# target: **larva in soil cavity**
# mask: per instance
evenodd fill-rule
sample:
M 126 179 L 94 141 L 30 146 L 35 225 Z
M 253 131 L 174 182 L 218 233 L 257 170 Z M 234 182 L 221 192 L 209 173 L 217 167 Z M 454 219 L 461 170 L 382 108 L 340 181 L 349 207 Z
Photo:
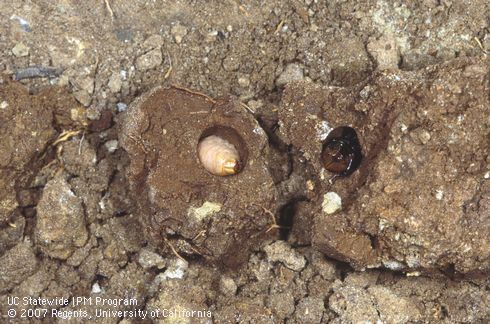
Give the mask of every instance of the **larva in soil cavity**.
M 234 145 L 222 138 L 215 135 L 211 135 L 201 140 L 198 145 L 198 155 L 201 163 L 207 171 L 215 175 L 222 176 L 232 175 L 238 173 L 241 168 L 240 157 L 238 152 Z

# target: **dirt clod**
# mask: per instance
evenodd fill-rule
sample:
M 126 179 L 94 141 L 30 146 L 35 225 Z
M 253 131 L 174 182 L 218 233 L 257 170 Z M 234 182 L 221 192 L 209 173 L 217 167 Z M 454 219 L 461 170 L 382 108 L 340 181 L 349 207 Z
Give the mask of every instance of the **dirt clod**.
M 81 247 L 87 242 L 88 234 L 86 228 L 85 217 L 81 199 L 74 194 L 69 185 L 63 178 L 59 177 L 48 182 L 45 187 L 42 197 L 37 207 L 38 213 L 35 235 L 37 244 L 40 246 L 43 252 L 52 257 L 62 259 L 67 259 L 77 247 Z
M 0 292 L 3 293 L 11 289 L 20 283 L 36 271 L 38 263 L 30 242 L 26 241 L 18 244 L 6 252 L 0 259 Z
M 265 210 L 276 210 L 275 203 L 276 192 L 267 168 L 267 140 L 263 131 L 247 110 L 238 103 L 231 100 L 215 100 L 187 90 L 157 88 L 131 105 L 127 111 L 122 126 L 121 146 L 129 153 L 131 163 L 127 174 L 134 194 L 138 195 L 138 202 L 150 241 L 159 247 L 163 246 L 172 251 L 201 256 L 231 265 L 245 262 L 248 255 L 247 251 L 255 246 L 272 222 Z M 236 147 L 242 160 L 242 170 L 236 175 L 224 177 L 211 174 L 202 166 L 197 153 L 199 140 L 210 135 L 221 136 Z
M 282 241 L 277 241 L 265 247 L 264 249 L 267 255 L 269 261 L 274 262 L 280 262 L 292 270 L 297 271 L 301 271 L 305 267 L 306 261 L 304 257 L 296 251 L 291 248 L 286 242 Z

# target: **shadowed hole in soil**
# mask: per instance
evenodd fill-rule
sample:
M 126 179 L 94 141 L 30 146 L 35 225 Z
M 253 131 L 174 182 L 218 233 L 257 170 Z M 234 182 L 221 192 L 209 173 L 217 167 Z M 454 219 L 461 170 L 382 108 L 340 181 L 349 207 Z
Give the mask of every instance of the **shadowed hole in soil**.
M 297 203 L 299 202 L 306 201 L 307 198 L 301 197 L 292 200 L 281 207 L 279 211 L 279 215 L 278 224 L 280 227 L 279 231 L 280 239 L 287 241 L 290 233 L 294 224 L 294 217 L 297 211 Z
M 379 245 L 378 238 L 376 236 L 366 233 L 366 234 L 370 240 L 370 244 L 372 249 L 375 250 L 379 247 Z
M 340 261 L 335 259 L 331 259 L 327 257 L 327 259 L 333 261 L 331 262 L 335 262 L 335 266 L 340 275 L 341 282 L 342 281 L 344 281 L 348 274 L 352 273 L 355 270 L 346 262 Z
M 266 133 L 268 138 L 269 144 L 274 147 L 283 152 L 287 152 L 288 148 L 288 145 L 282 141 L 276 133 L 279 127 L 279 124 L 277 118 L 270 119 L 265 116 L 256 116 L 257 121 L 261 127 Z

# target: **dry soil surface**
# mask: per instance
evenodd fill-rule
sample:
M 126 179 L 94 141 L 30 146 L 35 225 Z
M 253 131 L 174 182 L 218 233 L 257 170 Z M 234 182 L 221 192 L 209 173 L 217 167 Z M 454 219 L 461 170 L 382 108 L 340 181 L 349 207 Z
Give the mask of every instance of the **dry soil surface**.
M 487 323 L 490 319 L 490 59 L 490 4 L 487 0 L 461 1 L 324 1 L 320 0 L 262 1 L 154 1 L 94 0 L 24 1 L 4 0 L 0 2 L 0 264 L 0 314 L 3 323 L 49 322 L 152 323 Z M 321 167 L 319 156 L 329 130 L 345 124 L 357 129 L 363 152 L 362 166 L 351 175 L 328 182 L 332 175 Z M 237 146 L 244 165 L 239 175 L 224 178 L 211 176 L 201 166 L 196 153 L 198 140 L 210 134 L 221 135 Z

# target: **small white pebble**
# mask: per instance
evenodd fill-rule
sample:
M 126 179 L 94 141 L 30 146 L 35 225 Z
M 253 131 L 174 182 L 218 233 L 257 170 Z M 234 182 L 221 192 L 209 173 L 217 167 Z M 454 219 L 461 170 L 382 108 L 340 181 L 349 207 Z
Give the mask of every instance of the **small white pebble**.
M 125 70 L 121 70 L 120 72 L 120 76 L 121 80 L 126 80 L 127 78 L 127 71 Z
M 2 101 L 0 104 L 0 109 L 6 109 L 9 105 L 7 101 Z
M 17 57 L 25 57 L 29 55 L 29 48 L 25 45 L 22 43 L 17 43 L 12 49 L 12 53 Z
M 174 26 L 171 29 L 171 33 L 174 38 L 175 42 L 178 44 L 180 44 L 185 36 L 187 35 L 187 29 L 186 27 L 179 24 Z
M 489 179 L 490 177 L 490 171 L 487 171 L 484 176 L 484 179 Z
M 248 76 L 243 76 L 245 77 L 239 77 L 238 79 L 238 83 L 240 86 L 245 88 L 249 86 L 250 84 L 250 80 Z
M 431 136 L 429 132 L 425 130 L 421 130 L 423 131 L 418 135 L 419 139 L 424 145 L 428 143 L 431 138 Z
M 100 286 L 98 282 L 95 282 L 92 287 L 91 293 L 94 294 L 98 294 L 103 292 L 103 290 Z
M 169 266 L 165 271 L 163 274 L 163 279 L 181 279 L 184 277 L 185 273 L 188 268 L 188 262 L 184 260 L 180 259 L 174 259 Z
M 125 103 L 119 102 L 121 103 L 117 103 L 116 106 L 117 110 L 119 113 L 123 112 L 127 109 L 127 105 Z
M 337 193 L 333 192 L 329 192 L 324 195 L 324 196 L 322 204 L 322 210 L 327 214 L 332 214 L 336 212 L 341 209 L 342 205 L 341 200 L 341 198 Z
M 306 182 L 306 186 L 309 191 L 313 191 L 315 187 L 315 185 L 312 180 L 307 180 Z
M 442 190 L 436 190 L 436 192 L 435 196 L 437 200 L 442 200 L 444 194 Z
M 324 121 L 322 121 L 316 125 L 316 131 L 317 137 L 319 141 L 324 141 L 327 137 L 329 133 L 330 133 L 332 129 L 329 125 L 328 122 L 323 120 Z
M 106 148 L 109 153 L 112 153 L 116 151 L 118 147 L 118 141 L 116 140 L 109 140 L 104 144 Z
M 253 129 L 253 132 L 258 135 L 265 135 L 265 133 L 263 129 L 259 127 L 257 127 Z
M 386 269 L 387 268 L 391 270 L 400 270 L 404 268 L 405 267 L 404 264 L 398 261 L 394 260 L 388 260 L 386 261 L 382 261 L 382 262 Z
M 409 277 L 417 277 L 421 275 L 421 272 L 417 271 L 413 271 L 415 272 L 410 272 L 406 273 L 406 276 Z

